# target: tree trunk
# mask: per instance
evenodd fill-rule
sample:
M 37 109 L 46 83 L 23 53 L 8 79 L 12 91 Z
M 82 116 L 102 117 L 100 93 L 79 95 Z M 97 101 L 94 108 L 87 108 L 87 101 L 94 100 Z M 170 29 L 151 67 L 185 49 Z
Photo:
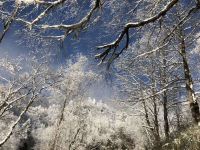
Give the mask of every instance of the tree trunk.
M 151 76 L 152 80 L 151 78 L 152 85 L 153 85 L 151 90 L 153 97 L 152 96 L 153 106 L 153 113 L 154 117 L 153 115 L 154 120 L 153 118 L 154 128 L 154 132 L 155 142 L 158 143 L 160 142 L 159 126 L 158 116 L 158 112 L 157 108 L 158 109 L 156 97 L 155 92 L 156 94 L 156 84 L 154 70 L 155 72 L 155 66 L 153 64 L 153 59 L 152 62 L 152 69 Z
M 147 109 L 145 100 L 142 101 L 142 102 L 144 110 L 145 115 L 145 119 L 148 126 L 148 128 L 149 126 L 152 130 L 151 125 L 149 118 L 148 110 Z
M 147 108 L 145 99 L 143 99 L 144 98 L 143 94 L 143 90 L 140 86 L 141 97 L 142 97 L 143 101 L 142 99 L 142 103 L 144 109 L 145 117 L 146 124 L 147 124 L 149 128 L 150 126 L 151 131 L 152 130 L 150 121 L 149 116 L 149 114 Z
M 180 131 L 181 130 L 181 126 L 180 122 L 181 120 L 180 119 L 180 115 L 181 111 L 180 113 L 180 107 L 178 103 L 176 106 L 175 114 L 176 112 L 176 123 L 177 131 Z
M 154 120 L 155 134 L 155 138 L 156 142 L 159 142 L 160 140 L 159 127 L 158 117 L 157 106 L 157 102 L 156 104 L 155 98 L 153 98 L 154 100 L 153 100 L 154 114 Z
M 164 115 L 163 113 L 164 123 L 164 130 L 165 136 L 168 141 L 169 137 L 169 129 L 168 114 L 168 110 L 167 106 L 168 102 L 167 89 L 165 92 L 164 90 L 162 97 L 163 95 L 163 111 Z M 167 83 L 167 79 L 166 70 L 167 72 L 166 68 L 167 64 L 166 55 L 166 53 L 163 49 L 162 53 L 163 69 L 161 68 L 162 69 L 161 72 L 161 77 L 163 84 L 162 82 L 163 87 L 165 87 Z
M 59 135 L 59 131 L 60 127 L 61 124 L 64 119 L 64 113 L 67 103 L 67 98 L 65 98 L 62 109 L 61 110 L 61 114 L 58 122 L 56 127 L 55 136 L 51 144 L 50 149 L 51 150 L 56 150 L 56 146 Z
M 193 83 L 193 82 L 190 71 L 187 58 L 186 53 L 186 47 L 185 43 L 184 34 L 182 30 L 180 28 L 180 53 L 182 58 L 184 70 L 185 77 L 185 81 L 186 87 L 188 98 L 188 102 L 189 102 L 192 115 L 193 118 L 195 123 L 198 124 L 199 124 L 200 120 L 200 116 L 199 107 L 194 90 Z
M 164 126 L 165 136 L 168 141 L 169 138 L 169 129 L 168 114 L 167 102 L 168 102 L 167 96 L 167 92 L 165 91 L 163 94 L 163 104 L 164 118 Z

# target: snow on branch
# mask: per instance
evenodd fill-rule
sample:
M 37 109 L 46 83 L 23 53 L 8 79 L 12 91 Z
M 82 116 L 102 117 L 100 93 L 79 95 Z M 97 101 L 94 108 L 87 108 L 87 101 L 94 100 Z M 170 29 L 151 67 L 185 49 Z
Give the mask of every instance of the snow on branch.
M 27 111 L 31 105 L 34 101 L 36 97 L 36 96 L 34 93 L 33 95 L 26 107 L 21 113 L 18 118 L 10 128 L 10 129 L 8 133 L 2 141 L 0 141 L 0 147 L 4 145 L 4 143 L 6 143 L 13 133 L 13 132 L 15 128 L 22 118 L 22 117 Z
M 48 29 L 65 30 L 69 32 L 71 30 L 81 29 L 84 28 L 89 21 L 93 13 L 96 9 L 100 7 L 101 3 L 101 1 L 100 0 L 96 0 L 94 5 L 87 15 L 77 23 L 72 24 L 68 25 L 66 24 L 50 25 L 35 25 L 38 27 L 44 29 Z M 48 11 L 50 11 L 61 4 L 62 4 L 67 0 L 59 0 L 54 2 L 45 10 L 31 22 L 26 21 L 22 19 L 19 19 L 19 21 L 20 21 L 27 24 L 30 28 L 31 29 L 33 25 L 34 25 L 39 21 L 45 16 L 50 12 Z
M 1 43 L 5 35 L 9 29 L 18 12 L 19 10 L 19 5 L 16 5 L 16 7 L 13 12 L 10 16 L 10 17 L 6 22 L 5 24 L 4 22 L 4 29 L 2 33 L 0 33 L 0 43 Z
M 30 23 L 29 27 L 32 28 L 32 26 L 42 19 L 43 18 L 53 9 L 64 3 L 66 0 L 58 0 L 54 2 L 48 7 L 39 15 Z
M 138 22 L 133 22 L 127 23 L 124 27 L 124 28 L 121 33 L 116 40 L 108 44 L 96 47 L 99 49 L 105 49 L 104 52 L 100 53 L 101 54 L 96 55 L 96 59 L 97 58 L 102 60 L 102 63 L 111 52 L 111 56 L 108 61 L 110 63 L 121 54 L 124 50 L 128 48 L 129 40 L 129 30 L 130 28 L 134 28 L 141 27 L 145 25 L 156 21 L 160 18 L 166 15 L 166 14 L 174 5 L 178 3 L 179 0 L 173 0 L 167 4 L 160 12 L 153 16 L 142 21 Z M 126 43 L 124 47 L 123 47 L 119 53 L 116 53 L 116 50 L 122 40 L 123 40 L 124 36 L 126 36 Z
M 96 0 L 94 5 L 93 7 L 86 16 L 82 18 L 79 22 L 72 24 L 68 25 L 64 24 L 54 25 L 38 25 L 39 28 L 44 29 L 50 29 L 59 30 L 63 30 L 65 31 L 65 35 L 64 36 L 60 36 L 58 37 L 64 38 L 71 33 L 77 30 L 82 29 L 85 27 L 86 27 L 87 23 L 89 22 L 91 17 L 95 10 L 99 8 L 101 6 L 101 2 L 100 0 Z M 50 38 L 54 38 L 53 36 Z M 31 24 L 32 26 L 32 23 Z
M 19 17 L 16 17 L 15 20 L 16 21 L 24 24 L 31 29 L 35 26 L 36 28 L 40 29 L 44 29 L 44 30 L 48 29 L 55 30 L 62 30 L 66 33 L 60 36 L 50 36 L 50 38 L 55 38 L 62 39 L 66 38 L 69 34 L 78 30 L 80 30 L 86 27 L 86 25 L 87 25 L 96 9 L 100 8 L 102 4 L 101 5 L 101 0 L 95 0 L 94 5 L 87 14 L 87 15 L 82 18 L 79 22 L 72 24 L 58 24 L 54 25 L 44 24 L 37 24 L 38 22 L 46 16 L 48 15 L 48 13 L 57 7 L 65 2 L 67 0 L 59 0 L 52 2 L 36 1 L 36 3 L 41 4 L 48 4 L 48 7 L 41 13 L 32 21 L 29 21 Z M 10 13 L 1 11 L 1 13 L 8 16 L 12 16 Z

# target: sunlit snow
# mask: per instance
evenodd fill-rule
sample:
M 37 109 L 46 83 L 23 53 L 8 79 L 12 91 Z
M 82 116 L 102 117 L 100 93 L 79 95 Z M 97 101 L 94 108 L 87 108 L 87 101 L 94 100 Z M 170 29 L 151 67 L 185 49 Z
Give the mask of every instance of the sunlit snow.
M 23 3 L 28 4 L 32 4 L 36 1 L 34 0 L 16 0 L 16 3 L 20 4 Z

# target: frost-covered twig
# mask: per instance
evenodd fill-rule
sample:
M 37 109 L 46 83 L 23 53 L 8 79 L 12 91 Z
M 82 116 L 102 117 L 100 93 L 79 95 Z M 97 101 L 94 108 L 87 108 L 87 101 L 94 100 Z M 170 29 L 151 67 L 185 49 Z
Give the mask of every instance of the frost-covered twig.
M 107 44 L 100 46 L 96 47 L 99 49 L 107 49 L 104 52 L 97 55 L 95 56 L 98 58 L 104 60 L 111 52 L 113 50 L 115 54 L 115 50 L 119 45 L 120 43 L 123 39 L 126 34 L 126 37 L 127 41 L 125 46 L 122 50 L 123 52 L 123 50 L 128 48 L 129 41 L 129 37 L 128 33 L 130 28 L 135 28 L 140 27 L 145 25 L 156 21 L 160 18 L 166 15 L 166 14 L 174 5 L 178 3 L 179 0 L 172 0 L 172 1 L 168 3 L 165 7 L 165 8 L 155 15 L 142 21 L 138 22 L 133 22 L 127 23 L 124 27 L 122 31 L 116 40 L 108 44 Z M 118 53 L 117 55 L 119 55 Z
M 8 133 L 5 138 L 1 141 L 0 142 L 0 147 L 1 147 L 6 143 L 13 133 L 15 128 L 22 118 L 22 117 L 27 111 L 31 105 L 34 101 L 37 96 L 35 95 L 33 95 L 26 107 L 21 113 L 18 118 L 10 128 L 9 132 Z
M 0 43 L 1 43 L 5 35 L 9 29 L 12 23 L 17 15 L 17 14 L 19 10 L 19 5 L 16 5 L 16 7 L 10 17 L 4 25 L 4 29 L 2 33 L 0 33 Z

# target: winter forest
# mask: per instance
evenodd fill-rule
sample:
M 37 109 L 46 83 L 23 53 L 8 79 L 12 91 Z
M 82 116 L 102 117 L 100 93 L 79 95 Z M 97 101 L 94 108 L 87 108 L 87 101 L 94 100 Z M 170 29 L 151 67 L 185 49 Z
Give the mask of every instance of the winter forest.
M 200 112 L 199 108 L 200 102 L 200 0 L 0 0 L 0 150 L 200 150 Z

